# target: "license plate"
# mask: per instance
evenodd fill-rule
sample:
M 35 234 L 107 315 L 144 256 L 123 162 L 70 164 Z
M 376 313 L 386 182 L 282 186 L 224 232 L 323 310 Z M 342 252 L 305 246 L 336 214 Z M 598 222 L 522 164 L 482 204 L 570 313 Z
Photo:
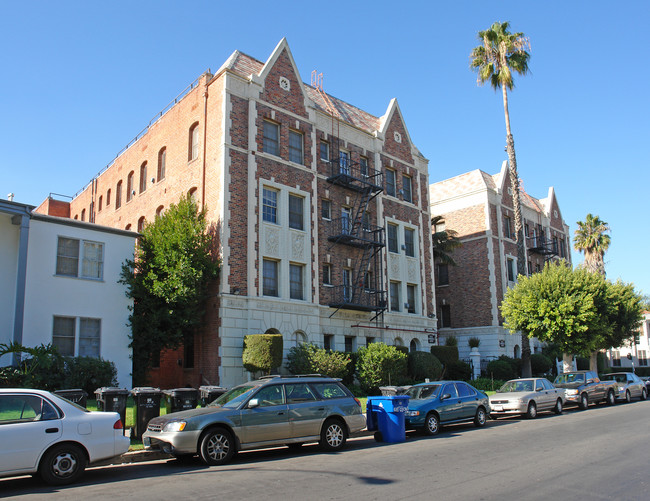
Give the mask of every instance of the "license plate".
M 503 411 L 503 406 L 499 405 L 497 405 L 492 407 L 494 411 Z

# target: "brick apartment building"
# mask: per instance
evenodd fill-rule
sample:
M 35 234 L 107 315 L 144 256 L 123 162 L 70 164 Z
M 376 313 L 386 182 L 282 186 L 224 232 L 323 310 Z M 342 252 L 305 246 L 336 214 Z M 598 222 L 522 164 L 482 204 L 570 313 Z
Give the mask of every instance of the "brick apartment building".
M 316 78 L 309 86 L 302 81 L 287 42 L 283 39 L 264 63 L 236 50 L 217 72 L 203 74 L 166 108 L 100 173 L 68 205 L 47 199 L 38 210 L 119 228 L 137 230 L 189 192 L 200 206 L 207 206 L 208 219 L 219 232 L 222 274 L 208 303 L 204 327 L 178 351 L 161 353 L 160 367 L 152 370 L 152 383 L 164 387 L 206 384 L 234 385 L 250 377 L 241 366 L 243 335 L 270 332 L 283 334 L 285 350 L 304 341 L 337 350 L 353 351 L 375 340 L 427 351 L 436 328 L 427 161 L 412 143 L 397 102 L 392 99 L 384 116 L 377 117 L 324 93 Z
M 495 176 L 476 170 L 430 185 L 431 215 L 443 217 L 445 229 L 456 230 L 463 245 L 452 253 L 458 267 L 436 264 L 436 298 L 441 341 L 449 335 L 457 336 L 460 355 L 464 357 L 469 354 L 468 339 L 475 336 L 481 339 L 480 352 L 485 359 L 502 355 L 520 357 L 520 335 L 513 336 L 503 327 L 499 307 L 506 291 L 517 281 L 517 250 L 515 242 L 514 215 L 507 162 L 503 162 L 502 170 Z M 552 186 L 545 199 L 536 199 L 527 194 L 521 186 L 521 204 L 526 246 L 526 267 L 529 274 L 540 271 L 548 259 L 564 259 L 570 262 L 569 229 L 563 218 Z M 530 345 L 533 352 L 540 350 L 540 343 L 533 338 Z

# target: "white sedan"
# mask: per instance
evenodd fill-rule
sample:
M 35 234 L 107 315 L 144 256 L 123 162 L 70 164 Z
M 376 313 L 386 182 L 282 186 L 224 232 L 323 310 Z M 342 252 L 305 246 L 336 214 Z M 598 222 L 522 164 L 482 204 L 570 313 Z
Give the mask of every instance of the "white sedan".
M 551 411 L 561 415 L 565 398 L 565 390 L 554 386 L 545 378 L 522 378 L 508 381 L 493 395 L 488 398 L 491 410 L 491 417 L 495 418 L 500 416 L 516 414 L 522 415 L 530 419 L 534 419 L 539 411 Z
M 79 478 L 87 465 L 125 453 L 130 446 L 130 439 L 123 434 L 123 425 L 118 413 L 89 411 L 80 406 L 47 391 L 28 389 L 0 389 L 0 477 L 38 473 L 48 484 L 61 485 L 73 482 Z

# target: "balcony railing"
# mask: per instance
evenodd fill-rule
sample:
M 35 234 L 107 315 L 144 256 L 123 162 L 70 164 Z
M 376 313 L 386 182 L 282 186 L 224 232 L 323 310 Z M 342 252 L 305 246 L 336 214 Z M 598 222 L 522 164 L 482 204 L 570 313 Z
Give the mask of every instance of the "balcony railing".
M 526 242 L 528 250 L 532 252 L 546 256 L 551 256 L 560 254 L 559 253 L 558 245 L 557 241 L 553 241 L 543 236 L 531 236 L 526 238 Z
M 326 181 L 358 191 L 364 191 L 377 192 L 383 190 L 383 172 L 369 168 L 367 165 L 362 165 L 345 157 L 341 157 L 330 161 L 330 175 Z
M 331 220 L 328 235 L 328 240 L 334 242 L 349 245 L 356 247 L 381 247 L 385 246 L 384 229 L 383 227 L 362 223 L 356 223 L 350 218 L 339 218 Z
M 386 292 L 367 288 L 365 287 L 340 285 L 331 288 L 331 295 L 328 303 L 330 307 L 363 311 L 381 311 L 386 309 Z

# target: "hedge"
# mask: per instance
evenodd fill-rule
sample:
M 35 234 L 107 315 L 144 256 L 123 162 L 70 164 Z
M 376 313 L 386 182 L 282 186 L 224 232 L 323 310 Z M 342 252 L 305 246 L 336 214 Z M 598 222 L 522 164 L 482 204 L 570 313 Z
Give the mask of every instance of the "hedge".
M 408 365 L 408 376 L 415 381 L 423 382 L 426 379 L 433 380 L 431 381 L 440 379 L 443 371 L 443 367 L 440 361 L 431 353 L 419 351 L 409 352 L 407 361 Z
M 457 346 L 431 346 L 430 352 L 445 366 L 452 362 L 458 361 L 459 357 L 458 348 Z
M 244 346 L 242 358 L 244 368 L 250 372 L 265 371 L 268 375 L 272 369 L 280 367 L 282 363 L 283 353 L 283 338 L 281 334 L 255 334 L 244 336 Z

